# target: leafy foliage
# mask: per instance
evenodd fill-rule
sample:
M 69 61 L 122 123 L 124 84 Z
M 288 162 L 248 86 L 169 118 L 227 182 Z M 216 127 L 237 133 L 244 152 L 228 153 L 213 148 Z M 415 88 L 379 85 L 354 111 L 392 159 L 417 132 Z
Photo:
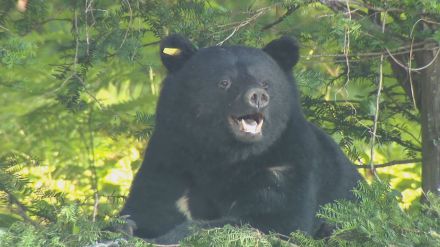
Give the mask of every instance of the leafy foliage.
M 302 59 L 295 72 L 301 92 L 305 115 L 332 135 L 355 163 L 359 165 L 386 163 L 401 159 L 405 165 L 377 169 L 379 177 L 389 179 L 393 188 L 402 192 L 401 206 L 408 208 L 420 195 L 420 165 L 421 150 L 417 74 L 410 86 L 407 73 L 396 70 L 393 60 L 386 49 L 405 65 L 419 67 L 418 61 L 408 64 L 409 51 L 426 51 L 426 44 L 439 44 L 440 3 L 436 0 L 338 1 L 290 0 L 245 1 L 166 1 L 150 0 L 110 2 L 85 0 L 73 1 L 27 1 L 26 10 L 17 9 L 17 0 L 0 0 L 0 137 L 0 227 L 4 229 L 11 226 L 8 243 L 19 243 L 20 235 L 29 237 L 29 246 L 45 243 L 57 244 L 72 238 L 75 244 L 91 243 L 98 238 L 100 225 L 91 224 L 88 228 L 93 235 L 80 240 L 82 234 L 67 225 L 85 224 L 90 218 L 65 219 L 61 211 L 63 206 L 86 215 L 96 214 L 97 220 L 115 214 L 127 193 L 132 177 L 141 163 L 142 153 L 154 127 L 154 111 L 165 71 L 160 64 L 157 44 L 162 36 L 176 32 L 183 33 L 199 46 L 245 44 L 259 47 L 279 35 L 295 35 L 302 45 Z M 383 240 L 364 242 L 374 246 L 380 243 L 390 244 L 404 233 L 412 238 L 399 243 L 429 243 L 438 231 L 414 225 L 415 221 L 398 222 L 413 232 L 387 224 L 388 229 L 383 229 L 377 223 L 385 217 L 391 224 L 396 216 L 408 219 L 390 195 L 379 199 L 391 203 L 389 209 L 377 207 L 388 214 L 378 215 L 364 209 L 353 212 L 364 220 L 355 223 L 373 222 L 362 230 L 351 231 L 355 221 L 346 218 L 348 226 L 336 221 L 341 230 L 365 239 L 368 231 L 374 232 Z M 376 101 L 380 102 L 376 146 L 371 147 Z M 383 67 L 383 89 L 381 98 L 376 99 L 381 54 L 385 56 Z M 274 243 L 267 239 L 263 241 L 258 234 L 244 228 L 244 236 L 250 236 L 249 243 Z M 359 200 L 362 206 L 376 208 L 371 197 L 367 201 Z M 344 232 L 338 232 L 332 240 L 342 245 Z M 239 229 L 227 228 L 222 230 L 234 237 Z M 415 215 L 419 208 L 413 205 L 411 215 L 426 220 L 423 215 Z M 348 214 L 349 208 L 345 203 L 337 209 Z M 373 171 L 365 169 L 364 174 L 369 179 Z M 411 234 L 426 230 L 419 238 Z M 44 226 L 30 226 L 29 221 Z M 193 238 L 194 243 L 206 241 Z M 435 215 L 433 208 L 425 209 Z
M 398 205 L 401 198 L 401 194 L 390 188 L 387 183 L 375 181 L 370 185 L 363 183 L 359 184 L 358 188 L 354 191 L 358 201 L 357 202 L 341 201 L 324 206 L 318 216 L 323 218 L 335 225 L 337 228 L 329 239 L 321 240 L 313 240 L 298 233 L 292 235 L 298 242 L 302 246 L 438 246 L 440 243 L 440 229 L 438 204 L 440 203 L 439 197 L 432 194 L 427 195 L 428 204 L 422 204 L 416 203 L 415 207 L 421 207 L 423 211 L 405 211 Z
M 401 197 L 398 192 L 390 188 L 387 183 L 376 181 L 369 185 L 361 182 L 354 191 L 357 198 L 356 202 L 346 201 L 341 201 L 324 206 L 320 212 L 319 217 L 323 218 L 336 227 L 334 233 L 327 239 L 315 240 L 299 232 L 292 233 L 290 237 L 277 234 L 264 234 L 247 226 L 239 228 L 228 226 L 200 231 L 182 241 L 179 246 L 234 246 L 238 247 L 259 246 L 276 246 L 280 247 L 307 246 L 438 246 L 440 242 L 440 197 L 431 194 L 427 195 L 428 204 L 415 203 L 423 210 L 419 211 L 404 211 L 399 205 Z M 77 204 L 72 204 L 57 211 L 56 222 L 37 227 L 28 223 L 18 222 L 12 225 L 7 232 L 0 234 L 0 242 L 7 246 L 92 246 L 99 241 L 106 239 L 119 246 L 148 246 L 148 244 L 139 239 L 130 238 L 124 241 L 119 234 L 101 230 L 112 223 L 100 220 L 94 223 L 83 214 Z
M 94 222 L 87 218 L 80 209 L 76 203 L 72 205 L 60 208 L 57 214 L 55 222 L 44 225 L 37 226 L 27 223 L 21 222 L 17 222 L 12 225 L 7 232 L 0 233 L 0 246 L 18 246 L 22 247 L 57 246 L 92 246 L 107 239 L 114 239 L 113 244 L 118 244 L 118 246 L 152 246 L 139 239 L 132 239 L 126 240 L 119 234 L 103 230 L 104 227 L 108 227 L 108 223 L 106 224 L 102 221 Z
M 233 247 L 246 246 L 250 246 L 267 247 L 276 245 L 283 246 L 288 246 L 286 245 L 282 245 L 282 241 L 274 236 L 267 236 L 260 232 L 250 227 L 246 227 L 236 228 L 228 225 L 222 228 L 216 228 L 208 230 L 204 230 L 197 234 L 193 236 L 189 237 L 181 242 L 181 246 L 192 246 L 196 247 L 213 246 L 228 246 Z
M 30 214 L 42 217 L 47 220 L 51 220 L 55 219 L 55 215 L 53 214 L 53 210 L 56 205 L 60 205 L 64 203 L 63 197 L 62 197 L 60 192 L 35 188 L 30 183 L 29 178 L 19 173 L 27 163 L 27 162 L 38 163 L 38 161 L 22 155 L 12 153 L 6 156 L 0 157 L 0 201 L 6 204 L 10 203 L 13 210 L 27 221 L 31 221 L 30 217 L 26 214 Z M 23 201 L 19 200 L 21 198 L 26 198 Z

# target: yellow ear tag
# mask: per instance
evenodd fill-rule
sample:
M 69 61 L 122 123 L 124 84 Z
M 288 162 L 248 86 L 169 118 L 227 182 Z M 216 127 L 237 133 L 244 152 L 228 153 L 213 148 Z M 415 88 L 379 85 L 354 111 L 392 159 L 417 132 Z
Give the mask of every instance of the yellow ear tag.
M 164 48 L 163 51 L 163 53 L 171 56 L 176 56 L 181 54 L 181 49 L 175 48 Z

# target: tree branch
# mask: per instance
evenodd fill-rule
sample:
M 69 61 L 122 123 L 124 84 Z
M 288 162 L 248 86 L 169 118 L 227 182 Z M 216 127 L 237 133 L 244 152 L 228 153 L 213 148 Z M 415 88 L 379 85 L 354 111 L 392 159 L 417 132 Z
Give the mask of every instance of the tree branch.
M 145 47 L 159 44 L 160 43 L 160 39 L 159 41 L 156 41 L 148 43 L 142 45 L 142 47 Z
M 218 43 L 215 45 L 219 46 L 223 45 L 224 41 L 225 42 L 234 36 L 236 32 L 237 32 L 242 28 L 257 20 L 259 17 L 267 13 L 272 6 L 267 6 L 269 7 L 266 7 L 256 10 L 252 16 L 238 23 L 239 24 L 231 28 L 233 30 L 232 31 L 228 36 Z
M 269 29 L 282 22 L 286 18 L 294 12 L 300 7 L 298 6 L 289 6 L 286 13 L 273 22 L 266 25 L 260 30 L 265 31 Z
M 27 206 L 26 206 L 19 201 L 13 194 L 8 191 L 4 191 L 7 195 L 10 202 L 11 203 L 17 206 L 17 213 L 27 222 L 28 222 L 34 226 L 37 226 L 36 222 L 33 221 L 26 213 L 28 210 Z
M 377 36 L 384 37 L 385 40 L 395 38 L 394 41 L 395 43 L 397 38 L 399 42 L 400 41 L 406 41 L 407 37 L 403 36 L 402 34 L 397 32 L 393 32 L 392 35 L 384 35 L 381 27 L 381 23 L 376 23 L 372 22 L 370 18 L 368 13 L 363 11 L 359 10 L 359 8 L 366 8 L 371 14 L 371 11 L 378 11 L 381 9 L 366 5 L 363 3 L 358 1 L 350 0 L 352 6 L 358 7 L 358 10 L 350 12 L 353 20 L 361 21 L 366 18 L 370 20 L 371 25 L 364 25 L 365 32 Z M 348 13 L 348 10 L 346 6 L 346 0 L 319 0 L 319 2 L 330 9 L 336 13 Z M 395 9 L 385 9 L 380 11 L 381 12 L 398 11 Z
M 381 164 L 378 164 L 374 165 L 374 168 L 379 168 L 392 166 L 397 165 L 411 164 L 420 162 L 423 160 L 421 159 L 410 159 L 408 160 L 397 160 Z M 356 165 L 357 168 L 371 168 L 371 166 L 369 165 Z

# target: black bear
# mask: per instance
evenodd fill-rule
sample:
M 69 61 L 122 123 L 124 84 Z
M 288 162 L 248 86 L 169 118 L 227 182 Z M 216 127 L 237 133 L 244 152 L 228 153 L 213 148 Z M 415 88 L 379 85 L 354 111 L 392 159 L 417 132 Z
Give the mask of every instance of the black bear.
M 120 215 L 128 215 L 130 220 L 135 222 L 134 235 L 145 238 L 159 238 L 163 242 L 174 242 L 189 234 L 189 223 L 194 222 L 204 227 L 221 226 L 225 224 L 248 224 L 264 232 L 272 231 L 284 234 L 299 230 L 316 236 L 324 223 L 314 216 L 321 205 L 339 199 L 352 199 L 351 190 L 362 177 L 333 140 L 320 129 L 306 120 L 302 112 L 296 85 L 291 71 L 299 58 L 299 47 L 294 39 L 285 37 L 272 41 L 262 49 L 239 46 L 215 46 L 197 50 L 190 41 L 179 35 L 171 35 L 162 40 L 160 48 L 162 62 L 169 72 L 164 82 L 157 108 L 156 126 L 148 145 L 143 163 L 133 182 L 129 197 Z

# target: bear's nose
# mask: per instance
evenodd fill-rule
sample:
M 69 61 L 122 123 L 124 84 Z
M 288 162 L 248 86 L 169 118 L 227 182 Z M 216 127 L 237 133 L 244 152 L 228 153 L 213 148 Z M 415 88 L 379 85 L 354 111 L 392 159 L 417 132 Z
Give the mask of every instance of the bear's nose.
M 263 108 L 267 106 L 269 102 L 269 96 L 265 90 L 260 88 L 251 88 L 245 95 L 245 101 L 252 107 L 259 109 Z

